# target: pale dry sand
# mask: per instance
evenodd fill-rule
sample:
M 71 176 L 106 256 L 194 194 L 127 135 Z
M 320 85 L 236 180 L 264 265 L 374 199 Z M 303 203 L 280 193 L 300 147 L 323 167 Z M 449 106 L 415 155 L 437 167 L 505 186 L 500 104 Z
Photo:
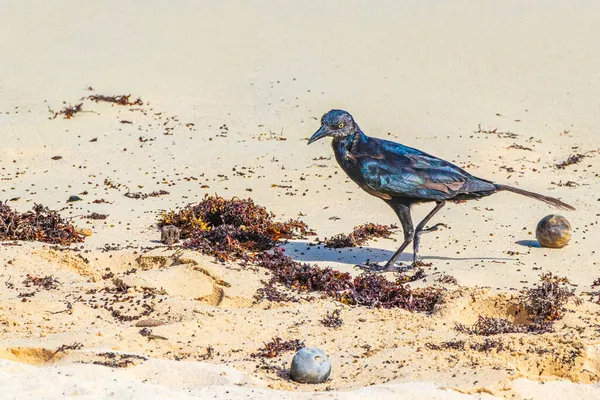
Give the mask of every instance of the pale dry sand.
M 599 398 L 600 363 L 599 307 L 588 302 L 573 304 L 553 335 L 503 335 L 506 351 L 432 350 L 426 346 L 456 339 L 476 346 L 485 339 L 456 333 L 454 323 L 472 324 L 479 314 L 514 318 L 513 297 L 548 271 L 567 277 L 584 293 L 600 274 L 599 178 L 600 60 L 596 47 L 600 6 L 591 2 L 495 2 L 306 2 L 285 5 L 280 2 L 100 2 L 17 1 L 0 3 L 0 103 L 0 198 L 23 212 L 37 202 L 60 210 L 69 196 L 89 192 L 61 213 L 95 233 L 79 248 L 85 252 L 55 250 L 39 244 L 0 247 L 0 281 L 9 282 L 0 293 L 0 379 L 10 398 L 108 397 L 329 398 Z M 299 215 L 324 238 L 365 222 L 396 223 L 392 210 L 347 181 L 324 140 L 307 148 L 305 140 L 318 128 L 320 115 L 333 107 L 350 110 L 367 134 L 392 139 L 458 163 L 477 176 L 556 196 L 578 208 L 565 214 L 575 228 L 572 243 L 560 251 L 536 247 L 533 231 L 538 220 L 554 211 L 542 203 L 504 193 L 475 202 L 447 206 L 435 220 L 451 227 L 423 237 L 420 254 L 430 263 L 427 280 L 412 286 L 431 284 L 440 273 L 455 276 L 460 286 L 446 285 L 449 293 L 433 315 L 346 307 L 324 298 L 298 304 L 253 304 L 253 296 L 265 275 L 190 252 L 181 253 L 161 247 L 155 223 L 158 211 L 199 201 L 207 193 L 252 198 L 284 219 Z M 274 336 L 305 340 L 307 345 L 321 347 L 330 355 L 335 369 L 330 382 L 314 387 L 294 384 L 263 368 L 250 355 Z M 107 268 L 130 285 L 166 290 L 144 301 L 141 291 L 132 290 L 133 303 L 124 304 L 123 312 L 138 313 L 137 299 L 156 308 L 151 316 L 167 323 L 152 330 L 168 340 L 147 340 L 132 323 L 117 322 L 103 306 L 109 296 L 89 292 L 107 286 Z M 399 242 L 380 239 L 360 248 L 339 251 L 307 246 L 306 241 L 295 241 L 284 246 L 294 258 L 355 273 L 357 263 L 388 258 Z M 84 102 L 84 111 L 71 120 L 51 119 L 49 113 L 92 93 L 142 96 L 143 107 L 120 107 Z M 123 369 L 95 366 L 99 352 L 110 350 L 143 355 L 151 359 Z M 56 290 L 41 291 L 24 303 L 18 295 L 29 290 L 21 284 L 26 275 L 53 275 L 62 283 Z M 326 311 L 341 307 L 344 326 L 334 331 L 319 324 Z M 137 201 L 123 196 L 128 191 L 146 193 L 163 189 L 171 194 Z M 559 170 L 552 166 L 579 152 L 588 155 L 581 163 Z M 107 220 L 93 223 L 80 217 L 91 212 L 111 214 Z M 80 342 L 84 349 L 54 354 L 58 346 Z M 269 362 L 276 366 L 290 363 L 291 352 Z M 514 139 L 477 131 L 516 132 Z M 71 302 L 72 312 L 55 314 Z M 508 148 L 513 144 L 529 147 L 531 151 Z M 419 206 L 415 219 L 429 211 Z M 556 185 L 573 180 L 575 187 Z M 107 245 L 121 250 L 103 252 Z

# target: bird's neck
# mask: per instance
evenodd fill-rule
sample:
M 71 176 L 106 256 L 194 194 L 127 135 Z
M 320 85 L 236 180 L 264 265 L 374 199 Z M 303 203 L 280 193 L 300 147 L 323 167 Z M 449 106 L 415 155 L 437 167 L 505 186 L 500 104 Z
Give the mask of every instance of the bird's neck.
M 358 129 L 356 131 L 349 135 L 334 138 L 331 143 L 338 163 L 345 169 L 352 168 L 355 162 L 355 158 L 352 154 L 356 154 L 359 144 L 367 139 L 366 135 Z

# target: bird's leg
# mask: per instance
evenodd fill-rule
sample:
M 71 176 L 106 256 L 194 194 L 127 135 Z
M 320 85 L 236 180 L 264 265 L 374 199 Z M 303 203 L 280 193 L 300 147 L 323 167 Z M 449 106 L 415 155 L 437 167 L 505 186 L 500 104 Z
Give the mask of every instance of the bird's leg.
M 405 204 L 399 204 L 390 202 L 389 205 L 393 208 L 400 220 L 400 222 L 403 228 L 404 236 L 404 241 L 397 251 L 394 254 L 390 260 L 385 265 L 384 269 L 392 269 L 397 259 L 405 249 L 409 245 L 413 239 L 414 232 L 412 220 L 410 212 L 410 206 Z
M 443 224 L 437 224 L 430 228 L 424 229 L 425 226 L 428 221 L 445 205 L 445 201 L 438 201 L 434 209 L 417 225 L 415 230 L 414 237 L 413 249 L 414 253 L 413 258 L 413 263 L 417 265 L 418 259 L 418 253 L 420 241 L 420 235 L 425 232 L 429 232 L 437 230 L 439 226 L 447 226 Z

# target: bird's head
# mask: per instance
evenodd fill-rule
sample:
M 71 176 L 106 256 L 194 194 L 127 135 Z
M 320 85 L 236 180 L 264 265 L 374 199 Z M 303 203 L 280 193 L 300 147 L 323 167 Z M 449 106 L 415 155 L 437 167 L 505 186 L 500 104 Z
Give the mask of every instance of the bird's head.
M 356 125 L 350 113 L 342 110 L 332 110 L 321 117 L 321 126 L 317 132 L 309 139 L 308 144 L 310 144 L 324 137 L 344 137 L 350 135 L 355 132 Z

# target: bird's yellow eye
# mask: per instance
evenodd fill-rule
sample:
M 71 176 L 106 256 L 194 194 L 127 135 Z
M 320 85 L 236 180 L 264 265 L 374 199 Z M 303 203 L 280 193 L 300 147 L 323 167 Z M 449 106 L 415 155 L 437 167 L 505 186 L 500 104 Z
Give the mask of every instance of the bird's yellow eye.
M 340 129 L 344 127 L 345 125 L 343 122 L 339 124 L 338 127 Z

